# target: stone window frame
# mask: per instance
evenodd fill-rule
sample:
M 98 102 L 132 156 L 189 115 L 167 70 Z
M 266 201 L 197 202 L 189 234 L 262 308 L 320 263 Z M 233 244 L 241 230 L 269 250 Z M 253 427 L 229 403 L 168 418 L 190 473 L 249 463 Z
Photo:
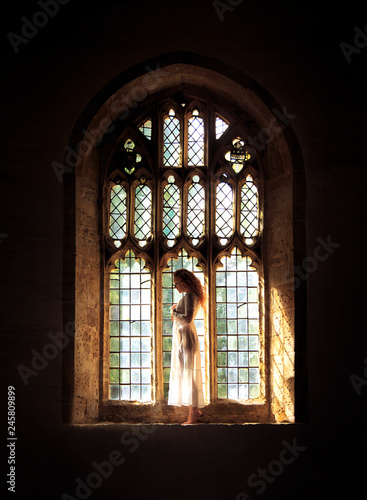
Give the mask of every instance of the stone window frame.
M 106 404 L 103 398 L 103 385 L 107 382 L 101 378 L 103 358 L 106 354 L 103 334 L 106 304 L 103 277 L 103 262 L 105 257 L 101 248 L 101 210 L 104 202 L 102 187 L 104 182 L 100 166 L 108 163 L 108 156 L 116 139 L 115 125 L 124 109 L 121 104 L 122 96 L 144 94 L 144 106 L 155 100 L 163 98 L 190 87 L 196 89 L 198 96 L 208 95 L 219 104 L 225 99 L 246 123 L 248 133 L 254 137 L 274 125 L 274 107 L 267 105 L 253 89 L 214 70 L 185 63 L 173 63 L 145 74 L 138 75 L 123 85 L 99 107 L 92 118 L 82 140 L 77 141 L 78 155 L 74 172 L 64 175 L 66 218 L 64 268 L 64 318 L 75 321 L 76 330 L 75 341 L 63 354 L 63 420 L 70 422 L 97 422 L 102 420 L 136 422 L 175 422 L 185 415 L 186 410 L 167 407 L 164 402 L 158 401 L 154 404 Z M 268 231 L 262 250 L 262 258 L 264 262 L 265 298 L 270 312 L 264 315 L 265 347 L 263 364 L 266 368 L 264 399 L 260 404 L 238 404 L 219 400 L 206 407 L 206 414 L 215 422 L 239 423 L 250 422 L 275 422 L 305 420 L 307 413 L 305 398 L 307 388 L 305 338 L 296 343 L 295 329 L 297 325 L 301 335 L 305 330 L 305 282 L 295 290 L 293 278 L 294 265 L 301 261 L 305 251 L 304 232 L 304 182 L 301 157 L 291 124 L 287 129 L 281 123 L 272 139 L 260 153 L 264 176 L 264 210 Z M 295 376 L 296 370 L 298 386 L 297 407 Z M 76 129 L 74 141 L 82 138 Z M 75 250 L 74 256 L 67 253 L 70 247 Z M 71 213 L 75 217 L 73 226 Z

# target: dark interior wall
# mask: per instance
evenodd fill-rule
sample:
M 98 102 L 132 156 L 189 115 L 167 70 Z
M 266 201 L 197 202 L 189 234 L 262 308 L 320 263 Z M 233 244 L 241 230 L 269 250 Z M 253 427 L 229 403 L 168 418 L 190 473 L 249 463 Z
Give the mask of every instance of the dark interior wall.
M 3 400 L 8 386 L 16 387 L 16 427 L 17 431 L 16 494 L 20 499 L 32 490 L 39 498 L 56 499 L 66 492 L 77 497 L 75 478 L 85 480 L 94 469 L 92 462 L 101 463 L 115 449 L 126 455 L 126 461 L 91 491 L 90 498 L 106 498 L 107 492 L 131 499 L 162 498 L 203 498 L 223 500 L 252 498 L 320 498 L 331 495 L 331 484 L 338 488 L 338 495 L 350 494 L 361 482 L 359 459 L 365 452 L 367 350 L 362 316 L 364 307 L 363 221 L 365 165 L 367 36 L 365 32 L 367 18 L 358 2 L 321 9 L 317 3 L 300 6 L 291 2 L 189 1 L 182 3 L 164 1 L 128 2 L 80 2 L 70 1 L 48 16 L 36 16 L 42 2 L 17 3 L 3 21 L 2 41 L 5 52 L 2 115 L 1 219 L 0 238 L 3 356 Z M 63 181 L 53 162 L 63 163 L 75 124 L 92 99 L 117 76 L 137 64 L 179 51 L 217 60 L 219 65 L 229 65 L 258 82 L 286 112 L 301 148 L 306 178 L 307 260 L 297 274 L 307 282 L 308 405 L 310 422 L 294 426 L 200 426 L 189 428 L 159 426 L 132 439 L 133 426 L 71 427 L 61 426 L 61 351 L 49 346 L 57 332 L 63 332 L 62 297 Z M 14 50 L 7 34 L 27 36 Z M 33 32 L 24 18 L 45 24 Z M 259 467 L 268 470 L 268 479 L 259 478 Z

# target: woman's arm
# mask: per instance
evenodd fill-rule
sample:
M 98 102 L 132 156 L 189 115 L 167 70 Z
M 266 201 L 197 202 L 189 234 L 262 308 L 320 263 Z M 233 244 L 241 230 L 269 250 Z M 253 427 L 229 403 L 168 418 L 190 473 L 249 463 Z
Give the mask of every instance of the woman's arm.
M 184 313 L 177 313 L 175 310 L 175 305 L 171 310 L 171 314 L 182 326 L 186 326 L 192 322 L 194 318 L 195 308 L 195 299 L 193 293 L 186 294 L 184 299 L 185 311 Z

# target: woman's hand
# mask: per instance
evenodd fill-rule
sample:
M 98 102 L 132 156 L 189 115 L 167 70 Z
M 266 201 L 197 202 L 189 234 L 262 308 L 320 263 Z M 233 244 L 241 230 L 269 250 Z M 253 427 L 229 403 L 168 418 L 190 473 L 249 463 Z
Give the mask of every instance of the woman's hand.
M 174 321 L 174 317 L 173 312 L 176 307 L 176 305 L 173 305 L 171 308 L 171 320 Z

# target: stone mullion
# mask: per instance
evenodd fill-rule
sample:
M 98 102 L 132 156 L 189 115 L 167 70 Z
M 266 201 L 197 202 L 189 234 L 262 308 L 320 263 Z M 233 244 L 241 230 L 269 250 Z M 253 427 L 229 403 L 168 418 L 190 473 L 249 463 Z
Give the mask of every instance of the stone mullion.
M 165 251 L 162 245 L 163 241 L 163 216 L 162 181 L 164 180 L 163 155 L 163 126 L 164 114 L 158 105 L 155 109 L 152 119 L 154 125 L 152 139 L 154 146 L 154 164 L 156 167 L 156 172 L 154 190 L 156 198 L 155 209 L 154 238 L 153 244 L 154 250 L 154 264 L 152 297 L 155 311 L 154 317 L 153 346 L 153 375 L 154 391 L 153 398 L 155 402 L 162 401 L 164 397 L 163 374 L 163 350 L 162 319 L 162 270 L 161 257 Z
M 236 237 L 237 235 L 238 240 L 243 240 L 241 233 L 240 221 L 241 219 L 241 191 L 243 183 L 238 181 L 233 185 L 234 201 L 235 212 L 234 217 L 235 221 L 234 228 L 234 233 Z
M 163 208 L 161 196 L 161 184 L 162 179 L 157 179 L 154 188 L 156 197 L 155 210 L 155 222 L 154 226 L 155 230 L 154 237 L 154 273 L 152 273 L 154 277 L 152 283 L 153 287 L 152 292 L 152 303 L 154 307 L 153 344 L 153 361 L 152 359 L 154 390 L 153 399 L 156 401 L 161 401 L 164 395 L 163 388 L 163 359 L 162 316 L 162 269 L 160 265 L 160 257 L 162 250 L 160 243 L 161 239 L 159 233 L 162 226 L 160 222 L 163 216 Z
M 192 181 L 192 177 L 190 180 L 186 180 L 186 175 L 185 177 L 185 182 L 181 183 L 180 199 L 181 205 L 181 229 L 180 236 L 183 236 L 184 239 L 188 239 L 187 229 L 188 213 L 188 191 Z
M 209 308 L 208 314 L 209 330 L 209 353 L 210 371 L 209 375 L 210 379 L 210 402 L 217 400 L 217 393 L 216 389 L 217 385 L 217 357 L 216 312 L 215 288 L 216 286 L 216 268 L 215 263 L 220 252 L 215 240 L 216 199 L 216 188 L 217 184 L 214 180 L 214 165 L 211 161 L 211 158 L 208 154 L 208 193 L 209 203 L 206 204 L 208 212 L 207 220 L 208 220 L 207 234 L 208 242 L 208 284 L 209 292 L 208 296 Z M 212 147 L 215 143 L 215 127 L 208 129 L 208 152 L 212 152 Z M 212 115 L 208 122 L 212 123 L 215 115 Z

